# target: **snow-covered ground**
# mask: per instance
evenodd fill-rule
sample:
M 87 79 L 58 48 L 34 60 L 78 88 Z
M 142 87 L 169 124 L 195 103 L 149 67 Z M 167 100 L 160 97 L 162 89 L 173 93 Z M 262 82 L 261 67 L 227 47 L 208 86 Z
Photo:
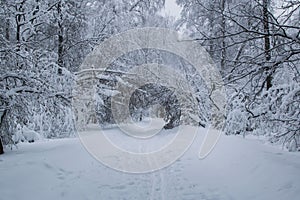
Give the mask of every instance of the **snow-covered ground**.
M 211 154 L 204 160 L 198 160 L 199 148 L 204 138 L 205 128 L 201 130 L 191 147 L 185 154 L 172 165 L 156 172 L 143 174 L 131 174 L 120 172 L 104 166 L 90 155 L 83 146 L 78 138 L 43 141 L 30 144 L 25 143 L 18 145 L 18 149 L 10 150 L 6 149 L 6 153 L 0 156 L 0 200 L 7 200 L 41 200 L 67 199 L 74 200 L 92 199 L 111 200 L 141 200 L 150 199 L 157 200 L 161 199 L 170 200 L 258 200 L 300 200 L 300 155 L 296 153 L 285 152 L 278 148 L 266 145 L 256 140 L 245 139 L 234 136 L 222 136 Z M 155 136 L 162 141 L 166 141 L 172 137 L 172 129 Z M 118 135 L 119 129 L 113 128 L 107 130 L 107 134 Z M 117 142 L 125 148 L 128 143 L 125 136 Z

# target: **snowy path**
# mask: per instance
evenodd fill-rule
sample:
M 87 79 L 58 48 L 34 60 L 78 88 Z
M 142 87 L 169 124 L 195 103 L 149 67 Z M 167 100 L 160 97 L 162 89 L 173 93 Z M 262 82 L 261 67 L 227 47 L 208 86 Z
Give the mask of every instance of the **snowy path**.
M 172 165 L 157 172 L 145 174 L 127 174 L 113 170 L 104 166 L 94 159 L 83 147 L 78 138 L 46 141 L 30 144 L 20 144 L 18 150 L 8 151 L 0 158 L 0 200 L 68 199 L 72 200 L 97 199 L 105 200 L 110 199 L 139 200 L 150 199 L 157 200 L 161 199 L 170 200 L 247 200 L 298 200 L 300 196 L 300 154 L 284 152 L 277 148 L 261 144 L 259 141 L 249 140 L 230 136 L 222 136 L 214 151 L 205 160 L 198 160 L 197 156 L 203 137 L 199 136 L 186 154 Z

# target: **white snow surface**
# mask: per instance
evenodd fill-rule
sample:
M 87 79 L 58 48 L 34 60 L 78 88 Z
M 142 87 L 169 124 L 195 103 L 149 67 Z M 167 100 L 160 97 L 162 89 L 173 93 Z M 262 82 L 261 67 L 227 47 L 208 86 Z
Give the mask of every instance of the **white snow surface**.
M 201 128 L 191 147 L 183 156 L 170 166 L 155 172 L 142 174 L 131 174 L 117 171 L 105 166 L 93 158 L 85 149 L 78 138 L 49 140 L 32 143 L 23 143 L 18 145 L 18 149 L 11 150 L 7 149 L 5 154 L 0 156 L 0 200 L 47 200 L 60 199 L 81 200 L 85 199 L 116 200 L 122 199 L 127 200 L 224 200 L 298 200 L 300 192 L 300 154 L 287 152 L 273 146 L 268 146 L 257 140 L 244 139 L 239 137 L 222 135 L 217 145 L 207 158 L 199 160 L 198 155 L 206 130 Z M 117 143 L 128 144 L 128 135 L 121 133 L 118 128 L 107 129 L 107 134 L 111 133 L 111 138 L 118 137 Z M 172 130 L 167 130 L 154 137 L 163 141 L 172 137 Z

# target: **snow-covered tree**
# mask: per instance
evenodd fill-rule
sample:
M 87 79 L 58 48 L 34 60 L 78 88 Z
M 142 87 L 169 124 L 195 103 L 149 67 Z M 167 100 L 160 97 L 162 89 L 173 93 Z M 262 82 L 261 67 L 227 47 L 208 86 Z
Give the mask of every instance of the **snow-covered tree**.
M 226 130 L 227 134 L 261 134 L 269 136 L 272 141 L 280 141 L 288 145 L 290 149 L 296 149 L 299 145 L 299 119 L 299 115 L 295 108 L 299 103 L 297 88 L 299 84 L 300 35 L 299 16 L 299 2 L 287 0 L 283 1 L 260 0 L 250 1 L 200 1 L 196 0 L 184 1 L 178 0 L 179 4 L 183 6 L 182 17 L 179 21 L 180 25 L 186 27 L 191 36 L 205 46 L 216 63 L 220 65 L 220 69 L 226 85 L 229 98 Z

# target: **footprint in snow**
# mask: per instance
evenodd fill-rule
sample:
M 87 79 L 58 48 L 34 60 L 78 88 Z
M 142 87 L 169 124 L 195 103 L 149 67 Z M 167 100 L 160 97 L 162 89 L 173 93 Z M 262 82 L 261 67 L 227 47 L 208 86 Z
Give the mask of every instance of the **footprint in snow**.
M 127 187 L 123 185 L 120 185 L 116 186 L 110 188 L 113 189 L 122 190 L 126 188 Z
M 53 166 L 49 165 L 51 164 L 45 163 L 44 162 L 44 166 L 48 169 L 53 169 Z

